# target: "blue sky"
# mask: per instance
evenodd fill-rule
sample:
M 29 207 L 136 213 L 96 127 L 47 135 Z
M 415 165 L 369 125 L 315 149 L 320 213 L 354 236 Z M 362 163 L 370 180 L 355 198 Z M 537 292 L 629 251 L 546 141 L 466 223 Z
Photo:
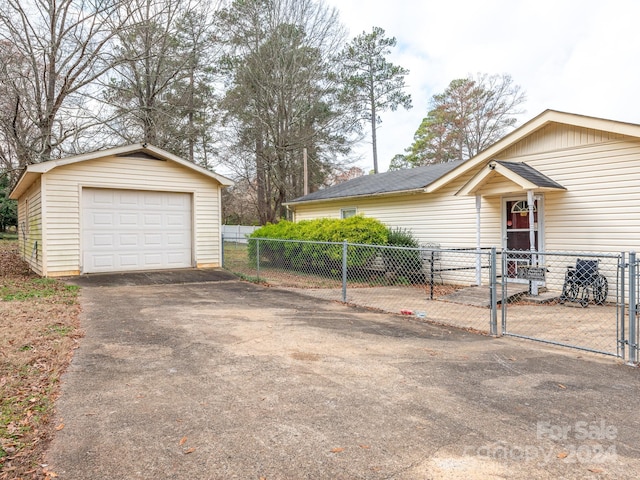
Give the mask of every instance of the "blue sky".
M 480 72 L 490 74 L 510 74 L 526 93 L 527 100 L 523 107 L 527 112 L 519 117 L 520 125 L 547 109 L 552 109 L 640 124 L 640 2 L 635 0 L 474 0 L 326 0 L 328 4 L 337 7 L 351 38 L 376 26 L 384 28 L 388 36 L 395 36 L 399 45 L 390 57 L 391 61 L 411 70 L 406 80 L 413 99 L 413 110 L 382 113 L 383 122 L 378 132 L 380 171 L 385 171 L 392 157 L 410 145 L 415 131 L 428 110 L 428 102 L 432 95 L 442 92 L 451 80 Z M 363 157 L 357 164 L 368 171 L 372 167 L 370 143 L 363 144 L 357 151 Z

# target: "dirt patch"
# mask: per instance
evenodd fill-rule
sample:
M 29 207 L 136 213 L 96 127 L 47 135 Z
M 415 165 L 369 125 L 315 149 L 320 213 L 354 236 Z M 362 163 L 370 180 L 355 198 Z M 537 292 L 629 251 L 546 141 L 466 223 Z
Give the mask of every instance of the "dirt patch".
M 43 453 L 55 429 L 65 428 L 62 424 L 55 426 L 51 424 L 54 402 L 59 393 L 59 380 L 69 363 L 78 339 L 81 335 L 78 318 L 80 309 L 77 300 L 77 289 L 54 280 L 42 279 L 30 273 L 27 265 L 19 259 L 16 242 L 0 242 L 0 479 L 50 478 L 46 469 L 41 466 Z
M 304 352 L 295 352 L 290 355 L 294 360 L 307 361 L 318 361 L 322 358 L 320 355 L 312 353 Z

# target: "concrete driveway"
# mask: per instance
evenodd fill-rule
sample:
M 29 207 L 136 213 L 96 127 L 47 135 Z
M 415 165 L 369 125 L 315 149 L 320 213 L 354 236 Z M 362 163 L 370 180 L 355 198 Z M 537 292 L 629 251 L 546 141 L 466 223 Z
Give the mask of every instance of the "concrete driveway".
M 65 427 L 57 432 L 47 456 L 48 468 L 62 479 L 304 479 L 637 478 L 640 467 L 640 417 L 637 410 L 640 381 L 638 370 L 586 354 L 569 352 L 508 338 L 495 339 L 400 317 L 352 308 L 303 295 L 241 282 L 222 272 L 207 279 L 171 279 L 151 285 L 128 281 L 126 276 L 111 281 L 81 280 L 82 323 L 86 334 L 64 379 L 56 423 Z

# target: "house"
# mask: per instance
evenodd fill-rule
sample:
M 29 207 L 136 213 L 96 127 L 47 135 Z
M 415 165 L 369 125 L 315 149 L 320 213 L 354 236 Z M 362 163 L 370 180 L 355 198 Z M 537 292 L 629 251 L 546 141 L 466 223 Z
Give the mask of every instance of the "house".
M 360 214 L 377 218 L 389 226 L 409 228 L 420 241 L 440 244 L 443 248 L 473 248 L 494 246 L 511 250 L 530 250 L 532 245 L 539 251 L 572 251 L 613 253 L 638 249 L 640 235 L 640 125 L 547 110 L 512 132 L 479 154 L 468 160 L 362 177 L 309 194 L 286 204 L 296 221 L 322 217 L 343 217 Z
M 21 255 L 35 272 L 46 277 L 65 276 L 89 273 L 194 267 L 219 267 L 221 262 L 221 189 L 233 183 L 228 179 L 160 149 L 146 144 L 137 144 L 78 155 L 26 166 L 9 197 L 18 201 L 18 230 Z

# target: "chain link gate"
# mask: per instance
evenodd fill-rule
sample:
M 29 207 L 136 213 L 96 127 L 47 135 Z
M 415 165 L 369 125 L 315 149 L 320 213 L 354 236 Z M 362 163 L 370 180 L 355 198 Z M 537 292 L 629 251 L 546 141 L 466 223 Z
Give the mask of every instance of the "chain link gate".
M 503 251 L 501 270 L 502 295 L 501 300 L 502 334 L 608 355 L 624 358 L 626 342 L 625 329 L 625 254 L 613 255 L 609 254 Z

